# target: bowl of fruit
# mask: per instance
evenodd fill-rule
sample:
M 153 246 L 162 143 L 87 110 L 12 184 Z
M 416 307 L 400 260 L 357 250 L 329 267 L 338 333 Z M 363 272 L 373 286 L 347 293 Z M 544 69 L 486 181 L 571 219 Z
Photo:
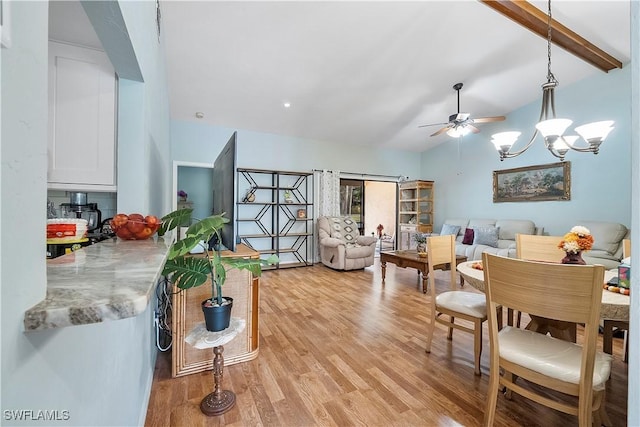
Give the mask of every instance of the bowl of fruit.
M 161 220 L 157 217 L 153 215 L 144 216 L 138 213 L 128 214 L 118 213 L 111 221 L 111 227 L 112 229 L 118 237 L 124 240 L 144 240 L 153 236 L 157 231 L 161 224 Z

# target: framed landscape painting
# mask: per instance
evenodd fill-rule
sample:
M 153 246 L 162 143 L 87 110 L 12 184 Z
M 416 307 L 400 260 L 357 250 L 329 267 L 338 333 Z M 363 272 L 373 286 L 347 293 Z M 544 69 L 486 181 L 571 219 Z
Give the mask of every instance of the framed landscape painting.
M 552 201 L 553 200 L 566 201 L 570 200 L 570 162 L 560 162 L 551 164 L 531 166 L 511 169 L 493 171 L 493 203 L 506 202 Z

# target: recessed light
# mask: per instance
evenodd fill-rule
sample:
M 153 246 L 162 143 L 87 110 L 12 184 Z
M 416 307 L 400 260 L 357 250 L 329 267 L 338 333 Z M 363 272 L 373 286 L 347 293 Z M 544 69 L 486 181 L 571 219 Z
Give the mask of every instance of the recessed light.
M 284 102 L 283 104 L 284 108 L 289 108 L 291 107 L 291 103 L 289 102 Z
M 204 113 L 200 112 L 196 112 L 195 115 L 196 118 L 201 119 L 204 117 Z

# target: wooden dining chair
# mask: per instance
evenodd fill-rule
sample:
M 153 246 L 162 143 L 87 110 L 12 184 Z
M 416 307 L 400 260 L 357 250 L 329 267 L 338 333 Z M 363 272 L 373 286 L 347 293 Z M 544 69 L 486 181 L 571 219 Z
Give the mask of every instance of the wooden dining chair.
M 631 256 L 631 240 L 629 239 L 623 239 L 623 258 L 627 258 Z
M 566 255 L 564 251 L 558 247 L 558 243 L 562 240 L 562 236 L 548 236 L 538 235 L 516 234 L 516 258 L 533 261 L 541 261 L 546 262 L 559 263 Z M 520 328 L 522 312 L 515 313 L 516 321 L 516 326 Z M 568 331 L 567 335 L 573 341 L 575 341 L 575 326 L 572 331 Z M 514 314 L 508 309 L 508 322 L 512 322 Z
M 605 383 L 609 377 L 611 368 L 611 356 L 596 350 L 604 273 L 604 267 L 600 265 L 569 265 L 545 263 L 500 257 L 485 253 L 483 257 L 484 284 L 487 297 L 491 356 L 488 396 L 485 411 L 484 426 L 491 426 L 494 422 L 499 387 L 503 386 L 512 391 L 547 407 L 577 416 L 581 427 L 592 426 L 592 416 L 595 425 L 610 425 L 604 402 Z M 494 310 L 499 305 L 553 319 L 584 324 L 584 339 L 581 345 L 554 338 L 547 335 L 508 326 L 499 331 L 497 317 Z M 551 396 L 544 390 L 540 392 L 512 381 L 514 376 L 546 388 L 577 397 L 577 405 L 565 402 Z
M 628 335 L 629 323 L 628 321 L 610 320 L 603 320 L 603 351 L 609 354 L 613 354 L 613 340 L 614 328 L 620 331 L 624 331 L 623 356 L 623 361 L 628 362 Z M 631 256 L 631 239 L 623 239 L 623 258 L 627 258 Z
M 540 261 L 556 263 L 560 263 L 566 254 L 563 250 L 558 247 L 559 242 L 562 240 L 562 236 L 548 236 L 536 235 L 516 234 L 516 258 L 534 261 Z
M 482 294 L 456 290 L 456 268 L 455 241 L 453 235 L 427 237 L 428 277 L 429 281 L 431 313 L 427 339 L 426 353 L 431 353 L 431 344 L 436 322 L 445 325 L 448 329 L 447 339 L 452 340 L 453 328 L 474 335 L 474 373 L 480 376 L 480 361 L 482 349 L 482 323 L 487 320 L 486 307 L 486 297 Z M 449 264 L 451 291 L 444 292 L 436 295 L 434 267 L 443 264 Z M 455 323 L 456 317 L 472 324 L 471 328 L 465 324 Z

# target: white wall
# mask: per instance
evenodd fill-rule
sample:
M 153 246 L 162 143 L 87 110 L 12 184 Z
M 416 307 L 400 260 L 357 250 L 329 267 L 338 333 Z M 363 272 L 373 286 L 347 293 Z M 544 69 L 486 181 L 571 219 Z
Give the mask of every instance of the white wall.
M 508 115 L 506 121 L 482 126 L 480 133 L 459 139 L 449 139 L 435 148 L 422 153 L 421 172 L 423 179 L 435 180 L 435 230 L 439 230 L 446 218 L 481 218 L 530 219 L 550 234 L 563 234 L 581 219 L 619 222 L 631 227 L 631 165 L 630 66 L 581 81 L 568 87 L 559 87 L 556 91 L 556 111 L 558 116 L 572 119 L 575 126 L 596 120 L 615 119 L 615 128 L 601 147 L 600 154 L 569 152 L 565 159 L 571 162 L 571 201 L 557 201 L 508 203 L 493 203 L 492 171 L 527 166 L 554 163 L 560 161 L 548 153 L 540 138 L 521 156 L 501 162 L 490 140 L 491 133 L 508 130 L 522 130 L 519 144 L 523 146 L 531 136 L 540 111 L 540 99 Z
M 23 331 L 24 311 L 44 298 L 46 290 L 45 250 L 47 143 L 47 74 L 48 2 L 12 2 L 12 48 L 1 50 L 2 115 L 1 120 L 0 225 L 2 257 L 0 261 L 2 320 L 1 395 L 2 424 L 19 425 L 136 425 L 144 422 L 156 355 L 152 326 L 152 306 L 138 317 L 98 324 L 27 333 Z M 128 2 L 122 12 L 130 27 L 128 33 L 137 49 L 148 52 L 138 58 L 145 73 L 144 102 L 136 104 L 143 118 L 141 138 L 127 143 L 143 147 L 142 152 L 148 155 L 143 170 L 128 174 L 143 173 L 147 178 L 139 186 L 120 187 L 120 193 L 135 192 L 136 210 L 166 212 L 170 205 L 169 121 L 163 58 L 152 52 L 159 50 L 155 27 L 155 2 Z M 34 421 L 18 422 L 6 419 L 5 410 L 33 410 L 68 411 L 69 420 L 52 422 Z
M 326 169 L 369 174 L 377 174 L 398 176 L 407 174 L 412 179 L 418 179 L 420 172 L 420 158 L 414 153 L 397 150 L 381 149 L 351 145 L 347 143 L 314 141 L 291 137 L 201 124 L 195 122 L 171 121 L 172 161 L 213 162 L 233 132 L 237 130 L 238 152 L 238 167 L 296 171 L 310 171 L 314 169 Z

